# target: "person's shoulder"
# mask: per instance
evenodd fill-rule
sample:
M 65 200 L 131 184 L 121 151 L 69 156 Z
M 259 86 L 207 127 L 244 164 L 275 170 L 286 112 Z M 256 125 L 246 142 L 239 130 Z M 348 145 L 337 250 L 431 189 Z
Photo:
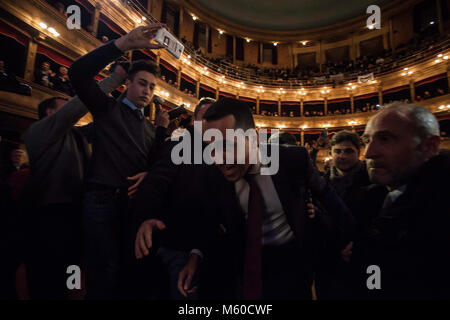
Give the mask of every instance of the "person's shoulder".
M 448 189 L 450 185 L 448 179 L 450 175 L 450 150 L 441 150 L 439 154 L 429 160 L 420 168 L 418 173 L 416 177 L 419 178 L 415 181 L 420 185 L 425 185 L 430 189 L 438 189 L 438 190 L 443 188 Z

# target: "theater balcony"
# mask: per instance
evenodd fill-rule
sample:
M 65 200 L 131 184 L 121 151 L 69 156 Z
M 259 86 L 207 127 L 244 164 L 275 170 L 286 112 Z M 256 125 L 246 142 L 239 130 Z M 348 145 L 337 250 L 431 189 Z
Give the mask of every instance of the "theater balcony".
M 171 1 L 157 0 L 104 1 L 96 0 L 60 0 L 64 8 L 75 5 L 81 10 L 81 29 L 69 29 L 67 24 L 72 14 L 56 9 L 56 1 L 32 0 L 3 0 L 0 4 L 3 13 L 0 19 L 0 36 L 4 50 L 3 59 L 9 73 L 14 74 L 17 81 L 30 86 L 31 96 L 0 90 L 0 113 L 3 120 L 1 126 L 2 133 L 16 130 L 19 136 L 26 128 L 23 122 L 32 123 L 37 117 L 37 106 L 40 101 L 51 96 L 67 94 L 36 83 L 34 74 L 43 62 L 49 62 L 53 71 L 61 67 L 69 67 L 73 61 L 107 41 L 115 39 L 140 25 L 162 20 L 185 45 L 185 52 L 179 60 L 164 50 L 140 50 L 127 53 L 126 58 L 134 61 L 138 59 L 152 59 L 160 66 L 162 75 L 157 84 L 156 95 L 165 98 L 167 109 L 183 104 L 192 112 L 199 98 L 207 96 L 215 98 L 232 97 L 245 101 L 253 111 L 258 128 L 277 129 L 293 133 L 301 145 L 317 136 L 324 128 L 330 133 L 345 128 L 361 132 L 368 120 L 381 105 L 394 101 L 414 102 L 430 109 L 438 118 L 444 131 L 449 132 L 450 108 L 450 71 L 449 8 L 443 5 L 444 1 L 378 1 L 382 10 L 380 29 L 366 26 L 367 15 L 365 9 L 360 12 L 348 12 L 343 16 L 332 16 L 332 12 L 326 13 L 321 22 L 310 21 L 308 25 L 293 25 L 293 19 L 284 23 L 272 20 L 268 26 L 256 25 L 257 19 L 245 20 L 245 14 L 230 18 L 226 13 L 227 5 L 219 12 L 212 10 L 206 1 L 182 0 Z M 430 6 L 437 12 L 436 23 L 420 13 Z M 154 120 L 154 106 L 150 106 L 145 113 Z M 325 11 L 331 1 L 318 1 Z M 280 1 L 280 9 L 287 10 L 287 2 Z M 107 68 L 96 78 L 101 79 L 108 74 Z M 91 121 L 89 114 L 80 123 Z M 112 95 L 119 96 L 122 88 Z M 262 16 L 270 13 L 257 11 Z

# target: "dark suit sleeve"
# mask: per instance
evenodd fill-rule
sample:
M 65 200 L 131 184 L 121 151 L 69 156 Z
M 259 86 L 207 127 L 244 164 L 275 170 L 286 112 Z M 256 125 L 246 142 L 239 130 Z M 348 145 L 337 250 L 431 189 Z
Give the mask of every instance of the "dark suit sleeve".
M 92 122 L 88 124 L 83 126 L 77 127 L 77 128 L 84 136 L 88 142 L 88 143 L 92 143 L 94 138 L 94 123 Z
M 180 168 L 171 161 L 171 153 L 174 143 L 166 143 L 157 155 L 156 160 L 150 169 L 146 177 L 142 182 L 138 190 L 136 198 L 136 217 L 138 225 L 149 219 L 158 219 L 164 221 L 164 205 L 167 200 L 169 188 L 175 179 L 179 169 Z
M 75 91 L 81 100 L 91 113 L 95 116 L 95 115 L 108 110 L 110 98 L 103 92 L 94 78 L 108 63 L 120 57 L 124 53 L 116 47 L 113 40 L 112 41 L 104 45 L 77 59 L 71 66 L 68 73 L 70 80 Z

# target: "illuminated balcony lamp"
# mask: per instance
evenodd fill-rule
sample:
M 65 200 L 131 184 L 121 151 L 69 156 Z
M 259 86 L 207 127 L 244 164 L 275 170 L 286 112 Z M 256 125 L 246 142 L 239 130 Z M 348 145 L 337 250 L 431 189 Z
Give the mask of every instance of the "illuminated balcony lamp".
M 222 30 L 217 30 L 219 31 L 219 35 L 220 33 L 221 35 L 225 32 Z
M 435 63 L 438 63 L 442 60 L 439 59 L 434 60 Z
M 277 46 L 278 42 L 274 42 L 273 45 L 276 46 Z
M 247 38 L 246 41 L 248 44 L 251 40 Z
M 48 26 L 46 26 L 48 25 L 42 22 L 40 22 L 39 25 L 42 29 L 47 29 Z
M 137 19 L 136 22 L 139 24 L 142 22 L 141 19 Z
M 144 21 L 148 20 L 146 18 L 146 17 L 143 16 L 142 19 Z
M 195 22 L 197 19 L 198 18 L 194 15 L 193 14 L 192 18 Z
M 58 37 L 60 34 L 52 27 L 48 28 L 47 30 L 51 33 L 56 37 Z
M 448 60 L 450 58 L 448 56 L 444 56 L 443 58 L 444 60 Z

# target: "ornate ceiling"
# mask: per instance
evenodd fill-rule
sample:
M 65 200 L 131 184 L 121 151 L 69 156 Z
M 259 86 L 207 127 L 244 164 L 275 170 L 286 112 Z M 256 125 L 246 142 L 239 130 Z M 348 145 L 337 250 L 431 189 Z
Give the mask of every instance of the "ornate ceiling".
M 247 27 L 265 30 L 280 31 L 292 31 L 309 29 L 327 26 L 353 18 L 365 15 L 367 7 L 371 5 L 377 5 L 382 6 L 393 1 L 389 0 L 347 0 L 343 1 L 335 0 L 227 0 L 223 1 L 215 0 L 191 0 L 191 2 L 195 2 L 206 10 L 231 22 Z

